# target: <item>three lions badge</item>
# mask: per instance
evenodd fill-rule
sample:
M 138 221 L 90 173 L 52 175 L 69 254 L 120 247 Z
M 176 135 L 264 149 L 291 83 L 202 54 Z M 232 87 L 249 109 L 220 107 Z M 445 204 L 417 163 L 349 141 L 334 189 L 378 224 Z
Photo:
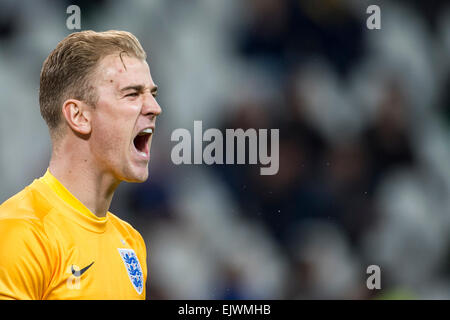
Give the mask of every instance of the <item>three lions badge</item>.
M 143 277 L 143 273 L 138 259 L 135 253 L 132 249 L 124 249 L 118 248 L 121 257 L 125 265 L 128 275 L 133 286 L 138 293 L 141 294 L 143 290 L 143 284 L 144 280 Z

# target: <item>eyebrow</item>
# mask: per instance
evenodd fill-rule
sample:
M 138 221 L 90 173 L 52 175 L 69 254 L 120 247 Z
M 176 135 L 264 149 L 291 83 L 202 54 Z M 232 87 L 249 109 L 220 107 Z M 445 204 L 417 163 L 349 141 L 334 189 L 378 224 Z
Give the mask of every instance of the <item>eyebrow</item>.
M 130 90 L 135 90 L 139 92 L 143 92 L 145 88 L 145 86 L 143 85 L 131 85 L 120 89 L 120 92 L 124 92 Z M 153 94 L 151 95 L 156 95 L 158 91 L 158 86 L 155 85 L 151 87 L 150 92 Z

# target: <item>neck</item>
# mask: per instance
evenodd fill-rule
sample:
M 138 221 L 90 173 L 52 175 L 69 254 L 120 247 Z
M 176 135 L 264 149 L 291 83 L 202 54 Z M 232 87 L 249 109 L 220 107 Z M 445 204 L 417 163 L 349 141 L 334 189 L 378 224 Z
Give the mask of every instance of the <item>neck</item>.
M 105 217 L 109 209 L 114 193 L 120 182 L 109 173 L 94 170 L 96 167 L 93 162 L 88 159 L 83 157 L 84 152 L 64 152 L 64 157 L 60 157 L 57 152 L 53 150 L 49 166 L 49 171 L 57 179 L 79 200 L 92 212 L 98 217 Z M 73 150 L 76 148 L 69 148 Z

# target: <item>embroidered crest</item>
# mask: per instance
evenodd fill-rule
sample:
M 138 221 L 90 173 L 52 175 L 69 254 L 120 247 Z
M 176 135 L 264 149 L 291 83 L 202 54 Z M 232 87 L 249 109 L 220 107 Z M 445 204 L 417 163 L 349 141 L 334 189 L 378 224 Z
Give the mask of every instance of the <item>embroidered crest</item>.
M 133 286 L 138 293 L 141 294 L 143 290 L 143 282 L 144 282 L 142 270 L 138 259 L 135 253 L 132 249 L 124 249 L 118 248 L 121 257 L 123 261 L 127 271 L 128 275 Z

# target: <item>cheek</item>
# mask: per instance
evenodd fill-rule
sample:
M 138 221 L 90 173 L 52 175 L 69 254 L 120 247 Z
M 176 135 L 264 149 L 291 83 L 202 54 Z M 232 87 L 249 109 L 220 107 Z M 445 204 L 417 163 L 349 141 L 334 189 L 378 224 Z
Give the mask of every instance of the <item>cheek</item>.
M 130 141 L 129 134 L 129 130 L 122 124 L 117 124 L 117 125 L 107 128 L 103 131 L 102 138 L 98 141 L 103 145 L 102 148 L 108 150 L 116 153 L 122 151 L 120 150 L 128 147 Z
M 103 161 L 112 162 L 122 154 L 128 149 L 129 141 L 129 131 L 124 125 L 124 123 L 119 121 L 114 123 L 108 121 L 106 122 L 98 123 L 94 129 L 91 137 L 92 141 L 93 153 L 97 154 L 97 158 L 103 159 Z
M 109 104 L 100 110 L 99 108 L 93 120 L 93 135 L 95 148 L 105 156 L 109 158 L 114 156 L 117 158 L 129 151 L 136 120 L 139 113 L 139 106 L 135 103 L 117 104 Z

